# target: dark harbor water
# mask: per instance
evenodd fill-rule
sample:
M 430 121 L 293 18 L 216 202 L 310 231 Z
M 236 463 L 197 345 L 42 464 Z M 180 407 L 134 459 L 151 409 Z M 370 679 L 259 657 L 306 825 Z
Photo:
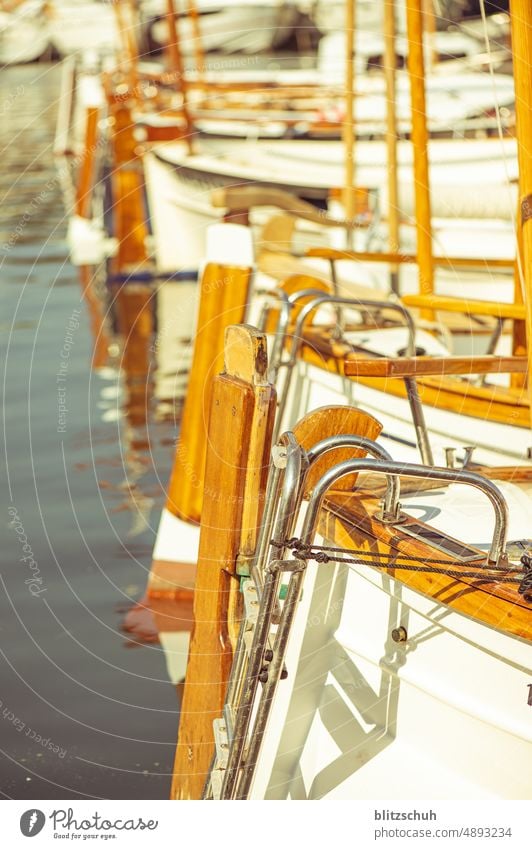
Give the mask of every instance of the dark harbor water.
M 169 682 L 162 650 L 158 644 L 136 645 L 120 630 L 125 610 L 141 597 L 144 590 L 171 460 L 175 425 L 153 415 L 145 380 L 137 375 L 137 394 L 124 392 L 124 370 L 115 340 L 99 337 L 96 349 L 87 301 L 83 297 L 77 269 L 69 264 L 65 239 L 66 219 L 52 151 L 59 83 L 58 67 L 36 65 L 2 70 L 0 75 L 1 217 L 0 240 L 0 282 L 4 425 L 0 650 L 0 790 L 4 798 L 168 798 L 176 734 L 178 702 L 175 689 Z

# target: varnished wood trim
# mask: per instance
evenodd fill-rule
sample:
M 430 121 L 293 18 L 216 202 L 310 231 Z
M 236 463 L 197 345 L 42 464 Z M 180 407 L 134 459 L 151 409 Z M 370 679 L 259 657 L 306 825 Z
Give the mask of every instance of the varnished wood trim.
M 417 255 L 411 254 L 388 252 L 375 252 L 351 251 L 328 248 L 313 248 L 308 250 L 306 256 L 336 261 L 343 260 L 351 260 L 368 263 L 380 263 L 397 265 L 406 264 L 415 264 L 419 261 Z M 516 261 L 512 258 L 487 258 L 447 257 L 433 256 L 433 262 L 435 266 L 454 269 L 458 268 L 503 269 L 513 269 Z M 431 295 L 424 296 L 418 297 L 435 297 Z
M 353 376 L 382 377 L 398 377 L 444 375 L 463 375 L 497 373 L 526 373 L 528 364 L 526 357 L 498 356 L 461 357 L 454 356 L 444 357 L 384 358 L 364 358 L 353 354 L 348 356 L 345 365 L 345 375 L 349 377 Z
M 408 307 L 425 308 L 431 308 L 436 310 L 473 315 L 484 315 L 502 319 L 525 320 L 525 306 L 521 303 L 503 303 L 436 295 L 405 295 L 402 299 L 403 304 Z
M 437 602 L 499 630 L 532 641 L 532 604 L 526 602 L 518 593 L 516 584 L 502 584 L 487 571 L 482 579 L 450 577 L 444 574 L 428 572 L 411 572 L 392 565 L 378 570 L 392 576 L 405 585 Z M 320 532 L 336 546 L 382 554 L 399 553 L 417 558 L 413 560 L 402 561 L 402 565 L 419 565 L 418 559 L 426 560 L 435 559 L 448 561 L 450 570 L 454 572 L 469 572 L 483 568 L 477 564 L 460 564 L 444 554 L 402 533 L 400 526 L 387 526 L 375 519 L 379 504 L 378 500 L 361 494 L 335 493 L 334 497 L 328 496 L 322 516 Z

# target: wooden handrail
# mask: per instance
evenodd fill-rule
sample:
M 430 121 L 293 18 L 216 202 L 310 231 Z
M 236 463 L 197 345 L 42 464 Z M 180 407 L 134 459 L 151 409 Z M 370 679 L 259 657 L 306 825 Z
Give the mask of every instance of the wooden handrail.
M 527 373 L 527 357 L 497 356 L 459 357 L 424 357 L 402 358 L 364 358 L 349 354 L 345 363 L 345 375 L 352 377 L 368 377 L 397 378 L 430 376 L 463 375 L 497 373 Z
M 430 295 L 407 295 L 402 298 L 403 304 L 408 307 L 430 307 L 437 311 L 460 313 L 470 315 L 483 315 L 502 319 L 525 320 L 525 308 L 523 304 L 513 303 L 503 303 L 462 298 Z
M 372 263 L 399 264 L 417 264 L 418 256 L 414 254 L 383 252 L 383 253 L 342 250 L 324 247 L 309 249 L 306 254 L 309 257 L 326 259 L 332 261 L 349 260 Z M 493 269 L 500 268 L 513 270 L 516 259 L 510 258 L 444 257 L 434 256 L 433 261 L 436 266 L 447 268 L 470 268 Z M 419 297 L 433 297 L 431 294 Z

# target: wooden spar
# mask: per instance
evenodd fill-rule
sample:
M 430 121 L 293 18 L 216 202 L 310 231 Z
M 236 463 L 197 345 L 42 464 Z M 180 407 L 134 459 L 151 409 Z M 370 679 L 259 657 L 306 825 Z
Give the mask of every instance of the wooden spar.
M 384 0 L 384 65 L 386 89 L 386 138 L 388 173 L 388 240 L 390 252 L 395 253 L 400 252 L 400 226 L 398 182 L 397 134 L 396 111 L 396 67 L 397 61 L 395 40 L 396 34 L 395 11 L 395 0 Z M 399 270 L 397 266 L 391 266 L 390 275 L 391 291 L 398 295 L 400 290 L 399 279 Z
M 309 257 L 327 259 L 331 261 L 342 260 L 352 260 L 367 263 L 414 264 L 419 262 L 419 257 L 413 254 L 358 251 L 349 251 L 326 247 L 310 248 L 305 255 Z M 463 257 L 433 256 L 433 265 L 452 269 L 461 268 L 475 268 L 487 270 L 500 269 L 513 269 L 515 265 L 515 258 L 485 258 L 475 257 L 471 258 Z
M 194 52 L 196 64 L 196 70 L 201 84 L 204 84 L 203 76 L 205 71 L 205 56 L 203 46 L 200 23 L 200 18 L 197 5 L 196 0 L 188 0 L 188 8 L 187 13 L 191 21 L 194 41 Z
M 166 12 L 167 32 L 168 36 L 167 47 L 170 69 L 175 78 L 176 86 L 182 97 L 182 102 L 181 109 L 184 119 L 186 127 L 185 141 L 190 153 L 193 149 L 193 140 L 192 138 L 194 129 L 188 108 L 187 96 L 188 92 L 184 66 L 179 42 L 179 38 L 176 23 L 176 15 L 175 11 L 174 0 L 166 0 L 167 14 Z
M 213 754 L 214 744 L 212 721 L 221 715 L 233 652 L 232 630 L 238 616 L 239 598 L 239 581 L 236 564 L 247 562 L 254 550 L 263 505 L 276 404 L 275 390 L 267 381 L 266 336 L 245 325 L 227 328 L 225 351 L 225 371 L 213 380 L 205 484 L 210 497 L 206 499 L 203 511 L 194 603 L 194 621 L 182 706 L 171 796 L 177 799 L 199 799 Z
M 426 107 L 423 38 L 423 21 L 422 0 L 406 0 L 407 33 L 408 37 L 408 68 L 410 84 L 411 110 L 411 120 L 412 124 L 411 135 L 413 147 L 417 248 L 420 290 L 421 294 L 431 294 L 434 289 L 434 267 L 432 253 L 432 234 L 428 147 L 428 134 L 426 116 Z M 428 309 L 421 314 L 423 318 L 433 319 L 433 313 Z
M 355 216 L 355 196 L 354 185 L 355 175 L 354 152 L 355 141 L 354 122 L 354 109 L 355 105 L 354 86 L 355 36 L 355 0 L 345 0 L 345 36 L 346 62 L 345 71 L 345 115 L 342 129 L 345 163 L 345 194 L 344 201 L 345 215 L 347 222 L 352 222 Z M 352 228 L 346 227 L 346 244 L 352 248 L 353 238 Z
M 125 74 L 127 79 L 130 95 L 138 98 L 139 94 L 137 68 L 137 62 L 138 58 L 136 49 L 136 45 L 132 35 L 131 29 L 133 25 L 132 10 L 129 0 L 114 0 L 113 4 L 117 23 L 117 27 L 122 47 L 123 62 L 119 63 L 125 67 Z M 128 23 L 128 12 L 131 16 Z
M 436 29 L 436 15 L 434 7 L 434 0 L 423 0 L 423 11 L 424 29 L 427 34 L 428 48 L 427 56 L 429 65 L 429 70 L 432 71 L 437 61 L 437 52 L 435 43 Z
M 514 304 L 522 308 L 523 314 L 523 319 L 513 321 L 512 334 L 512 353 L 516 356 L 526 355 L 527 351 L 527 341 L 526 318 L 523 296 L 523 289 L 521 280 L 523 265 L 523 252 L 522 229 L 520 210 L 520 203 L 518 203 L 516 222 L 516 260 L 514 270 Z M 526 375 L 518 375 L 512 374 L 510 385 L 516 387 L 522 387 L 526 386 Z
M 529 0 L 511 0 L 510 7 L 514 80 L 516 97 L 516 128 L 518 148 L 520 212 L 520 240 L 523 284 L 523 297 L 525 304 L 527 339 L 527 352 L 529 368 L 528 390 L 532 408 L 532 381 L 530 377 L 532 370 L 532 67 L 530 58 L 532 54 L 532 7 Z
M 225 330 L 229 324 L 243 322 L 251 277 L 251 268 L 225 265 L 210 262 L 205 266 L 200 285 L 200 303 L 191 370 L 181 429 L 168 491 L 167 507 L 170 512 L 187 522 L 199 523 L 202 509 L 204 476 L 207 441 L 208 412 L 210 408 L 210 390 L 211 380 L 222 368 Z
M 126 4 L 126 14 L 125 18 L 126 24 L 126 29 L 125 34 L 127 45 L 132 93 L 138 101 L 140 98 L 140 92 L 138 72 L 139 52 L 137 38 L 136 34 L 139 29 L 138 10 L 135 2 L 129 0 Z

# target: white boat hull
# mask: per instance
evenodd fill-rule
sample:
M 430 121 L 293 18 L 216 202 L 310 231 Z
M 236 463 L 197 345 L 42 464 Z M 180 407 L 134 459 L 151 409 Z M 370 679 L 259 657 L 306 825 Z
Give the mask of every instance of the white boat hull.
M 203 1 L 198 4 L 201 47 L 204 51 L 220 51 L 225 53 L 242 52 L 251 54 L 267 50 L 276 43 L 278 27 L 286 22 L 284 4 L 262 0 L 233 0 L 216 3 Z M 197 47 L 192 20 L 179 16 L 177 23 L 181 51 L 186 55 L 193 55 Z M 162 18 L 152 23 L 150 30 L 153 40 L 161 46 L 166 45 L 168 38 L 168 28 L 165 20 Z
M 146 176 L 158 258 L 164 268 L 182 268 L 190 264 L 197 266 L 205 252 L 205 228 L 223 215 L 223 210 L 212 208 L 210 201 L 211 189 L 221 186 L 254 184 L 282 187 L 301 197 L 327 203 L 329 191 L 343 185 L 342 147 L 333 142 L 282 142 L 258 143 L 251 148 L 244 142 L 220 141 L 202 145 L 197 154 L 190 155 L 181 143 L 172 143 L 157 148 L 146 157 Z M 512 219 L 517 201 L 516 186 L 506 183 L 517 168 L 514 142 L 483 141 L 469 140 L 465 142 L 448 140 L 432 142 L 435 161 L 431 174 L 432 180 L 435 253 L 461 255 L 511 257 L 515 252 L 515 239 Z M 357 142 L 357 155 L 361 161 L 357 168 L 357 183 L 377 191 L 381 209 L 387 209 L 387 172 L 384 146 L 379 142 Z M 407 141 L 400 146 L 400 204 L 405 219 L 414 215 L 414 198 L 411 171 L 411 145 Z M 329 231 L 332 245 L 340 248 L 345 231 Z M 477 229 L 480 238 L 471 239 L 471 225 Z M 254 220 L 264 221 L 265 215 L 259 212 Z M 463 234 L 465 220 L 469 225 L 466 239 Z
M 286 661 L 289 679 L 280 682 L 251 798 L 361 799 L 530 798 L 532 781 L 529 765 L 532 752 L 532 728 L 527 700 L 531 671 L 529 644 L 477 623 L 367 567 L 310 567 Z M 407 643 L 397 644 L 391 638 L 391 630 L 401 625 L 407 630 Z

